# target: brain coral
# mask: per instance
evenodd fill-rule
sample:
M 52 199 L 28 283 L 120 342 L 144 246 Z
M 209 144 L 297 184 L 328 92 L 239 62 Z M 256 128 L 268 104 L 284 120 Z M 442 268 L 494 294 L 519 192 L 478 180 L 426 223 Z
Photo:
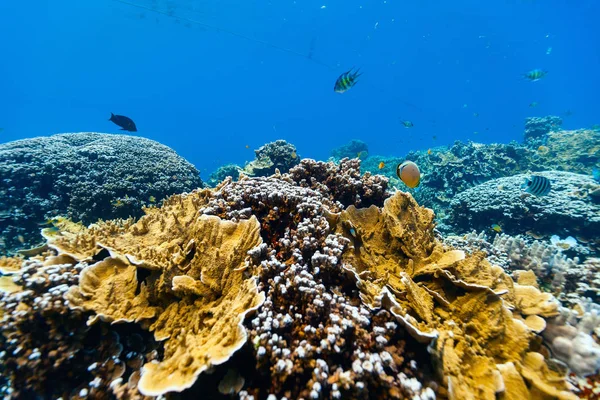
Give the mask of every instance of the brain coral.
M 34 244 L 40 240 L 38 224 L 58 215 L 65 215 L 73 219 L 89 223 L 101 218 L 115 218 L 141 215 L 141 207 L 175 193 L 189 191 L 202 185 L 197 169 L 165 145 L 140 137 L 86 132 L 65 134 L 16 141 L 0 145 L 0 228 L 0 236 L 4 238 L 7 248 L 21 247 Z
M 520 187 L 526 178 L 532 177 L 530 173 L 492 180 L 466 190 L 455 197 L 451 203 L 451 221 L 458 231 L 487 230 L 492 223 L 500 224 L 505 232 L 512 234 L 526 233 L 528 231 L 549 235 L 557 234 L 563 236 L 579 236 L 584 238 L 597 239 L 600 228 L 600 207 L 589 194 L 599 187 L 592 177 L 568 172 L 549 171 L 536 174 L 546 177 L 550 180 L 552 189 L 549 195 L 540 197 L 527 194 Z

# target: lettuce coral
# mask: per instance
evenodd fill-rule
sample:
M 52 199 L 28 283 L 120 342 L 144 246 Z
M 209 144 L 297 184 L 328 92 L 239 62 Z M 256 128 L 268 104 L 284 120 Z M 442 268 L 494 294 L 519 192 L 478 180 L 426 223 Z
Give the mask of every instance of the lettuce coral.
M 130 221 L 100 223 L 73 235 L 63 232 L 48 241 L 53 248 L 73 255 L 73 247 L 85 248 L 84 257 L 103 249 L 109 250 L 111 256 L 84 269 L 81 273 L 79 285 L 72 287 L 67 295 L 71 308 L 93 312 L 87 324 L 94 324 L 98 319 L 109 322 L 137 322 L 150 327 L 157 341 L 165 341 L 162 360 L 144 364 L 138 387 L 141 393 L 154 396 L 173 391 L 180 391 L 193 385 L 198 375 L 211 366 L 223 363 L 246 342 L 246 332 L 241 324 L 246 313 L 257 308 L 264 300 L 264 294 L 258 292 L 255 279 L 245 274 L 245 259 L 248 251 L 261 243 L 258 220 L 254 217 L 237 223 L 222 220 L 215 216 L 197 215 L 196 210 L 203 192 L 199 192 L 186 196 L 174 196 L 160 209 L 146 209 L 146 215 L 134 224 Z
M 558 315 L 558 302 L 549 294 L 542 293 L 535 287 L 516 284 L 501 268 L 493 266 L 480 253 L 467 256 L 461 251 L 445 249 L 435 237 L 433 229 L 433 212 L 418 206 L 410 195 L 398 191 L 394 196 L 386 200 L 383 208 L 357 209 L 350 207 L 340 215 L 340 231 L 352 242 L 343 257 L 346 267 L 357 279 L 363 301 L 373 308 L 383 307 L 389 309 L 419 341 L 431 342 L 431 350 L 448 387 L 448 394 L 451 399 L 492 399 L 502 391 L 509 397 L 514 387 L 505 385 L 499 364 L 512 363 L 520 366 L 526 358 L 535 335 L 544 325 L 541 319 Z M 568 386 L 565 380 L 553 383 L 554 387 L 568 395 Z M 517 377 L 513 374 L 510 378 L 519 382 L 518 386 L 522 391 L 524 375 Z M 524 322 L 529 317 L 529 326 Z

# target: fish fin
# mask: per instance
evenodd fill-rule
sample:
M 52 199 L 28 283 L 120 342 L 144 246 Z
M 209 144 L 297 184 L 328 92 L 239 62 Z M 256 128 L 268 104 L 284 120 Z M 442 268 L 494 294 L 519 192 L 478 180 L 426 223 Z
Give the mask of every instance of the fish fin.
M 115 116 L 111 111 L 111 118 L 110 116 L 109 121 L 111 121 L 114 117 Z

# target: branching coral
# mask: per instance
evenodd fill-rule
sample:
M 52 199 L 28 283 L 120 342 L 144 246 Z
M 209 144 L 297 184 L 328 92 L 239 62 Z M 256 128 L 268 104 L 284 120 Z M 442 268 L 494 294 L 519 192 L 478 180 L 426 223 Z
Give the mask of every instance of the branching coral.
M 104 398 L 112 394 L 122 393 L 125 397 L 120 398 L 141 399 L 136 390 L 130 391 L 136 386 L 142 364 L 157 357 L 156 345 L 145 333 L 134 326 L 108 326 L 101 323 L 89 328 L 85 324 L 85 315 L 80 312 L 70 310 L 66 304 L 63 297 L 69 286 L 78 283 L 78 274 L 86 264 L 78 264 L 71 257 L 47 255 L 22 262 L 22 267 L 14 276 L 20 290 L 10 294 L 6 294 L 0 298 L 2 313 L 0 325 L 0 375 L 9 380 L 10 385 L 4 387 L 4 398 L 81 398 L 85 397 Z
M 308 187 L 319 192 L 324 197 L 339 203 L 338 208 L 342 209 L 350 205 L 366 207 L 374 204 L 381 205 L 383 201 L 388 195 L 386 191 L 388 184 L 388 179 L 381 175 L 373 175 L 368 172 L 361 176 L 360 169 L 361 159 L 354 158 L 352 159 L 343 159 L 337 164 L 330 162 L 322 162 L 309 159 L 305 159 L 297 166 L 290 170 L 289 175 L 296 184 L 304 187 Z

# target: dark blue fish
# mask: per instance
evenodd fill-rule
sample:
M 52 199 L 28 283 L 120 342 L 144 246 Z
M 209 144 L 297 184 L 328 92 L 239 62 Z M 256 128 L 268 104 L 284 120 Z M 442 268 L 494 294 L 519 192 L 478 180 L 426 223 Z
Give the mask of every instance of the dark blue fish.
M 136 126 L 133 120 L 132 120 L 128 117 L 120 115 L 114 115 L 112 112 L 109 121 L 110 121 L 121 127 L 121 130 L 124 130 L 132 132 L 136 132 L 137 130 Z
M 543 176 L 533 175 L 530 179 L 526 178 L 524 182 L 520 188 L 525 189 L 525 192 L 532 194 L 536 196 L 544 196 L 548 194 L 551 190 L 551 185 L 549 179 Z
M 352 68 L 350 71 L 345 72 L 338 77 L 335 83 L 334 87 L 334 91 L 338 93 L 343 93 L 353 87 L 356 83 L 358 78 L 361 74 L 357 68 L 354 72 Z

